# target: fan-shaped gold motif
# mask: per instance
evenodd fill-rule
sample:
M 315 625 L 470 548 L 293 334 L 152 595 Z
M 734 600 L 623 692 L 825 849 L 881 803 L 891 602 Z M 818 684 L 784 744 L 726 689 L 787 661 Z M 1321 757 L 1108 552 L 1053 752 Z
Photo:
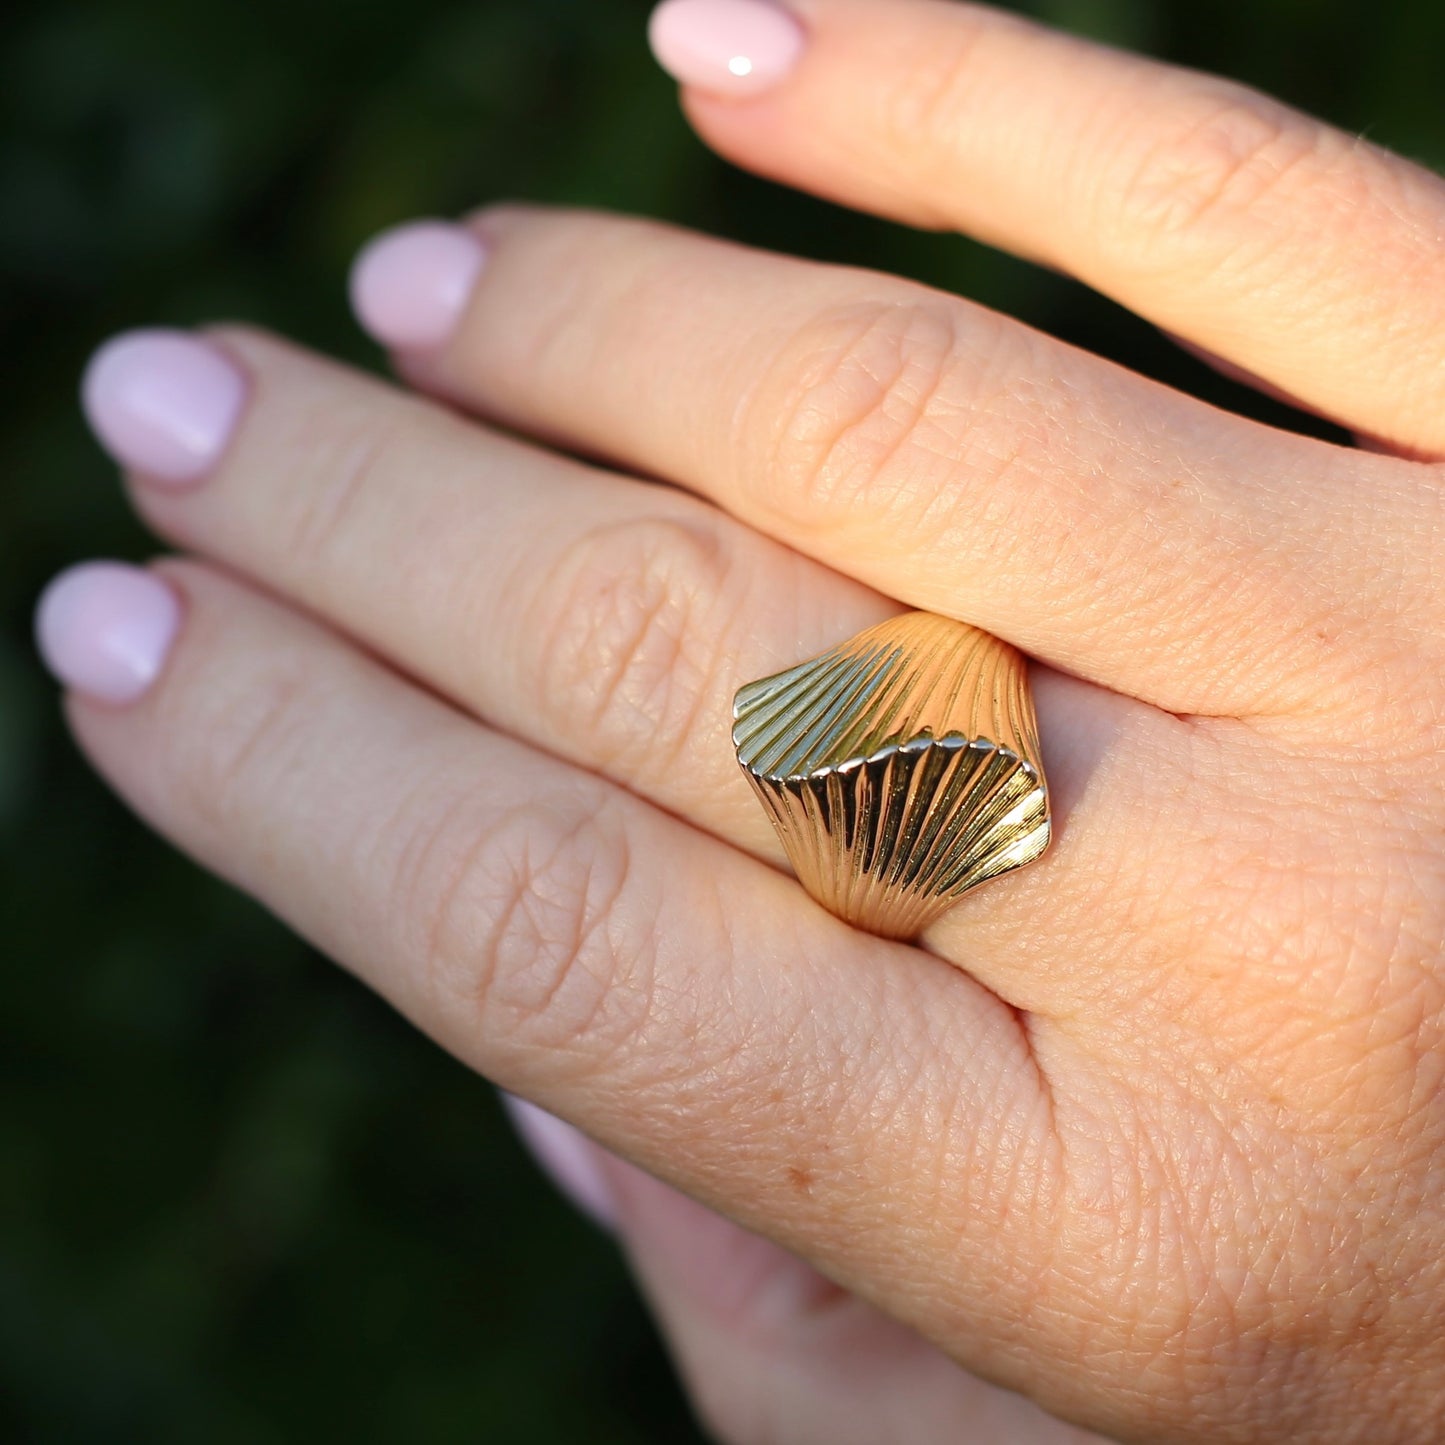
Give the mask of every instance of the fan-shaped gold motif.
M 931 614 L 911 613 L 885 622 L 807 662 L 738 690 L 733 737 L 739 761 L 772 820 L 802 884 L 826 907 L 860 927 L 888 937 L 913 938 L 972 887 L 1040 857 L 1050 841 L 1049 807 L 1025 662 L 1015 648 L 976 628 Z

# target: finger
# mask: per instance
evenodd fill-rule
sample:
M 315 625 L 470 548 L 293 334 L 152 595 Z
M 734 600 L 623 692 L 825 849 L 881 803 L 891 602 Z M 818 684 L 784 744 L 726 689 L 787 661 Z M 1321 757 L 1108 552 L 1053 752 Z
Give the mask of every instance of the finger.
M 740 96 L 728 71 L 732 30 L 757 10 L 755 0 L 668 0 L 653 23 L 659 54 L 686 81 L 687 111 L 708 143 L 742 165 L 841 201 L 926 226 L 953 227 L 1074 274 L 1141 314 L 1353 428 L 1438 456 L 1445 449 L 1445 183 L 1426 170 L 1231 81 L 1163 65 L 1053 31 L 988 7 L 926 0 L 794 0 L 795 40 L 778 30 L 755 42 L 769 83 Z
M 787 260 L 653 226 L 596 215 L 510 209 L 481 219 L 489 260 L 452 341 L 436 352 L 402 358 L 408 376 L 504 421 L 698 489 L 744 520 L 907 603 L 979 624 L 1054 665 L 1175 712 L 1241 714 L 1319 707 L 1331 689 L 1343 707 L 1367 671 L 1364 642 L 1400 602 L 1399 565 L 1392 555 L 1393 464 L 1378 458 L 1379 486 L 1361 489 L 1358 456 L 1232 418 L 977 307 L 891 278 Z
M 763 538 L 691 496 L 587 469 L 467 425 L 431 404 L 262 336 L 228 332 L 224 346 L 176 333 L 124 338 L 103 350 L 87 389 L 98 430 L 137 467 L 131 490 L 148 521 L 169 540 L 216 558 L 319 614 L 420 680 L 507 732 L 602 774 L 775 865 L 785 861 L 777 837 L 737 766 L 728 734 L 734 689 L 824 649 L 894 610 L 875 594 Z M 1122 847 L 1144 818 L 1158 843 L 1157 792 L 1166 788 L 1191 797 L 1202 778 L 1197 738 L 1185 745 L 1175 721 L 1144 705 L 1038 667 L 1033 683 L 1044 740 L 1056 840 L 1045 863 L 1045 908 L 1027 886 L 980 898 L 930 932 L 931 944 L 1020 1008 L 1078 1010 L 1074 982 L 1097 992 L 1099 974 L 1083 965 L 1063 893 L 1089 893 L 1089 927 L 1135 928 L 1143 877 L 1127 902 L 1112 885 Z M 114 394 L 174 397 L 215 368 L 233 367 L 226 446 L 183 486 L 155 476 L 155 435 L 123 429 Z M 1144 959 L 1139 977 L 1114 963 L 1109 986 L 1154 987 L 1158 968 Z M 194 438 L 212 409 L 188 395 L 184 435 Z M 1028 930 L 1049 919 L 1050 943 Z M 1159 885 L 1171 896 L 1178 882 L 1171 870 Z
M 917 1333 L 827 1279 L 799 1257 L 615 1158 L 604 1166 L 619 1204 L 619 1227 L 628 1254 L 701 1415 L 719 1439 L 749 1445 L 763 1439 L 822 1445 L 998 1445 L 1095 1445 L 1104 1438 L 1062 1422 L 1020 1395 L 988 1383 L 964 1370 Z
M 790 667 L 897 610 L 877 595 L 766 539 L 686 494 L 596 471 L 460 422 L 434 405 L 263 336 L 231 331 L 224 348 L 179 334 L 115 342 L 133 379 L 241 363 L 245 394 L 227 444 L 205 478 L 177 488 L 143 471 L 132 476 L 132 493 L 149 523 L 168 540 L 223 561 L 326 618 L 435 689 L 505 731 L 604 774 L 741 847 L 781 864 L 782 847 L 736 763 L 730 739 L 733 693 L 742 683 Z M 1139 706 L 1082 685 L 1043 681 L 1037 689 L 1044 725 L 1058 731 L 1048 755 L 1057 818 L 1067 827 L 1085 776 Z M 117 437 L 112 384 L 90 388 L 101 433 Z M 125 450 L 134 464 L 153 454 L 130 437 Z M 106 350 L 94 369 L 117 370 Z
M 131 495 L 148 524 L 170 543 L 217 559 L 323 616 L 458 704 L 500 728 L 607 775 L 747 849 L 779 862 L 782 850 L 734 760 L 730 736 L 733 692 L 744 682 L 779 671 L 896 612 L 887 601 L 767 540 L 691 496 L 592 469 L 465 423 L 433 404 L 269 337 L 232 329 L 216 344 L 178 333 L 137 333 L 110 343 L 91 366 L 91 418 L 131 473 Z M 218 366 L 231 366 L 244 393 L 205 476 L 178 486 L 157 474 L 155 438 L 124 433 L 128 395 Z
M 878 1445 L 997 1445 L 1085 1445 L 1102 1440 L 1045 1414 L 1030 1402 L 968 1374 L 920 1336 L 828 1280 L 800 1258 L 598 1147 L 569 1125 L 516 1096 L 504 1096 L 509 1115 L 536 1159 L 575 1203 L 618 1233 L 662 1328 L 695 1405 L 711 1435 L 724 1442 L 786 1441 L 790 1445 Z
M 1027 1168 L 1033 1187 L 1045 1187 L 1053 1167 L 1037 1076 L 1017 1017 L 971 980 L 926 954 L 864 938 L 800 899 L 787 879 L 598 780 L 479 727 L 306 620 L 209 570 L 171 564 L 161 574 L 184 596 L 184 624 L 153 609 L 132 626 L 133 596 L 96 598 L 92 582 L 66 580 L 43 609 L 48 656 L 74 687 L 95 681 L 97 651 L 133 661 L 160 637 L 170 655 L 126 675 L 149 677 L 149 687 L 108 692 L 109 704 L 73 694 L 69 717 L 88 756 L 137 811 L 201 862 L 241 886 L 362 977 L 462 1060 L 576 1121 L 596 1138 L 796 1249 L 924 1325 L 959 1337 L 950 1312 L 967 1307 L 967 1291 L 944 1304 L 935 1272 L 906 1250 L 880 1262 L 876 1240 L 916 1233 L 916 1214 L 946 1222 L 950 1249 L 1000 1251 L 1001 1198 L 974 1177 L 900 1193 L 887 1182 L 917 1174 L 907 1157 L 920 1148 L 933 1160 L 997 1148 L 998 1169 Z

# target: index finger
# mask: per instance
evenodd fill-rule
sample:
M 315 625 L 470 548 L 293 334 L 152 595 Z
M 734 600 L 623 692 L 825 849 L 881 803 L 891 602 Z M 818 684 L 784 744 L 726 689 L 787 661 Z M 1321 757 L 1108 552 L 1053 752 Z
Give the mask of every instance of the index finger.
M 654 19 L 654 41 L 663 62 L 686 82 L 685 109 L 710 146 L 750 169 L 849 204 L 920 225 L 958 230 L 1073 274 L 1152 321 L 1348 426 L 1424 454 L 1445 451 L 1445 184 L 1429 171 L 1235 83 L 1131 55 L 980 6 L 932 0 L 790 0 L 786 10 L 754 0 L 666 0 Z M 734 35 L 758 54 L 741 77 L 727 67 Z

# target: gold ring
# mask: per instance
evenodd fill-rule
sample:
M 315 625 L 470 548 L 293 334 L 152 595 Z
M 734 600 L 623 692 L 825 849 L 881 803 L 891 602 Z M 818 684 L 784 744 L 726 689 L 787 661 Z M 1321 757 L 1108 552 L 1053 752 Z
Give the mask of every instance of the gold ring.
M 889 938 L 913 939 L 976 885 L 1032 862 L 1047 849 L 1051 832 L 1049 804 L 1025 659 L 1014 647 L 973 626 L 927 613 L 910 613 L 880 624 L 808 661 L 740 688 L 735 698 L 733 740 L 740 764 L 766 809 L 803 887 L 826 908 L 860 928 Z

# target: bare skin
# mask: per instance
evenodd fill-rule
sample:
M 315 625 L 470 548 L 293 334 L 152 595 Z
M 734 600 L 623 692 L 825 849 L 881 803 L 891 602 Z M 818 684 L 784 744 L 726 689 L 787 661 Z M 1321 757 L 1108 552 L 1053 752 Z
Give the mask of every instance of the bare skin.
M 809 49 L 791 77 L 749 100 L 685 94 L 703 139 L 742 165 L 908 223 L 955 227 L 1074 273 L 1187 341 L 1371 439 L 1369 449 L 1339 448 L 1232 417 L 965 302 L 890 277 L 765 255 L 631 219 L 514 208 L 475 217 L 490 254 L 457 336 L 435 353 L 396 359 L 411 389 L 392 388 L 254 332 L 214 334 L 251 378 L 245 418 L 216 471 L 188 491 L 129 478 L 141 515 L 188 559 L 159 564 L 186 601 L 182 636 L 159 684 L 130 708 L 68 700 L 75 733 L 101 773 L 156 829 L 275 910 L 479 1072 L 574 1123 L 611 1152 L 622 1234 L 707 1419 L 737 1445 L 938 1441 L 1425 1442 L 1445 1413 L 1445 962 L 1445 669 L 1445 182 L 1239 87 L 1098 48 L 983 9 L 928 0 L 801 0 Z M 1046 860 L 969 898 L 915 947 L 876 942 L 824 914 L 796 885 L 728 747 L 731 692 L 907 606 L 958 615 L 1029 652 L 1058 826 Z

